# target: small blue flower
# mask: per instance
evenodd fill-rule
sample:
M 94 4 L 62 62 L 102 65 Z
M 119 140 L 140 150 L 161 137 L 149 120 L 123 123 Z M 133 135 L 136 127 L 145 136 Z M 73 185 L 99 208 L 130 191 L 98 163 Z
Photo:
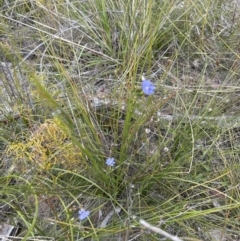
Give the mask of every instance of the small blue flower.
M 90 213 L 90 211 L 88 210 L 82 209 L 78 212 L 80 221 L 81 221 L 88 217 Z
M 142 91 L 145 92 L 143 93 L 147 95 L 151 95 L 153 94 L 156 87 L 154 86 L 150 80 L 143 80 L 142 83 Z
M 106 163 L 108 166 L 112 166 L 113 167 L 114 166 L 116 162 L 115 162 L 114 158 L 107 158 Z

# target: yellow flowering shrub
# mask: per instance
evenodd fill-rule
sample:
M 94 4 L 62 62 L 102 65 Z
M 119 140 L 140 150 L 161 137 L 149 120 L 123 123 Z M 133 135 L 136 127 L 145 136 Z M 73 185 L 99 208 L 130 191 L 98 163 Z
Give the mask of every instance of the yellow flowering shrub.
M 56 165 L 60 166 L 66 169 L 73 170 L 80 167 L 84 169 L 84 164 L 81 160 L 82 155 L 81 152 L 77 146 L 73 144 L 67 133 L 64 131 L 57 119 L 49 119 L 35 129 L 27 139 L 26 141 L 15 143 L 10 144 L 7 149 L 7 155 L 14 157 L 18 160 L 23 160 L 25 163 L 27 159 L 27 161 L 36 165 L 43 170 L 48 170 L 52 167 Z

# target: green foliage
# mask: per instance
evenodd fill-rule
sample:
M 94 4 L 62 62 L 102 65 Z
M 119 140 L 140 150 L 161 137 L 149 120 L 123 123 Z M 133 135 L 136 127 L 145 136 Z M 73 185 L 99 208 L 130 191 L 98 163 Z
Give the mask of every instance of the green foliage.
M 71 1 L 1 1 L 0 10 L 0 30 L 2 38 L 0 59 L 6 67 L 0 80 L 2 96 L 0 127 L 2 144 L 1 151 L 0 187 L 2 191 L 0 204 L 5 222 L 21 223 L 18 236 L 24 240 L 35 239 L 80 240 L 157 240 L 163 237 L 153 232 L 147 232 L 139 223 L 140 218 L 186 240 L 214 240 L 213 233 L 223 232 L 226 238 L 233 239 L 238 236 L 239 196 L 238 186 L 239 174 L 239 116 L 238 112 L 239 98 L 239 40 L 239 6 L 222 1 L 176 1 L 154 0 L 119 1 L 105 0 Z M 153 95 L 145 96 L 141 89 L 141 79 L 144 74 L 156 87 Z M 77 212 L 82 208 L 90 211 L 89 217 L 80 222 Z M 114 166 L 107 166 L 106 159 L 112 157 L 116 162 Z

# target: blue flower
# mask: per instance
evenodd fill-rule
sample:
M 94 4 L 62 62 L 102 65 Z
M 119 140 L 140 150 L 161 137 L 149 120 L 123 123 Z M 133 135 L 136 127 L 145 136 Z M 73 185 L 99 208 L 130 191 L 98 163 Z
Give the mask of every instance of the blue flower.
M 80 221 L 81 221 L 88 217 L 90 213 L 90 211 L 88 210 L 82 209 L 78 212 Z
M 147 95 L 151 95 L 153 94 L 156 87 L 154 86 L 150 80 L 143 80 L 142 83 L 142 91 L 145 92 L 143 93 Z
M 112 166 L 113 167 L 114 166 L 116 162 L 115 162 L 114 158 L 107 158 L 106 163 L 108 166 Z

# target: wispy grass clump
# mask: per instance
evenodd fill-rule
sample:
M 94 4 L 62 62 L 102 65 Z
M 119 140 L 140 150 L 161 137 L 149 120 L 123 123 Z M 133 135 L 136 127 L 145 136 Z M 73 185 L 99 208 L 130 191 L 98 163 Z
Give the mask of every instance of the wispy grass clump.
M 0 127 L 2 131 L 1 142 L 1 191 L 0 204 L 3 221 L 19 227 L 17 236 L 25 239 L 42 237 L 61 240 L 159 240 L 162 236 L 141 226 L 141 219 L 161 230 L 183 240 L 213 240 L 218 235 L 231 240 L 238 238 L 239 195 L 238 184 L 239 160 L 238 146 L 239 116 L 238 112 L 239 70 L 238 37 L 239 27 L 239 6 L 222 1 L 169 1 L 161 0 L 113 1 L 109 0 L 67 1 L 17 1 L 0 1 L 1 63 L 1 87 L 2 97 Z
M 32 132 L 29 137 L 26 138 L 26 140 L 19 142 L 13 142 L 9 144 L 6 151 L 10 156 L 14 155 L 15 162 L 19 162 L 17 164 L 20 168 L 20 162 L 24 162 L 22 165 L 24 166 L 29 165 L 34 167 L 39 170 L 47 171 L 56 165 L 59 165 L 68 170 L 73 170 L 76 166 L 80 167 L 84 169 L 84 163 L 80 161 L 82 155 L 80 150 L 73 144 L 68 135 L 64 132 L 56 119 L 51 120 L 49 119 L 39 126 L 32 130 Z

